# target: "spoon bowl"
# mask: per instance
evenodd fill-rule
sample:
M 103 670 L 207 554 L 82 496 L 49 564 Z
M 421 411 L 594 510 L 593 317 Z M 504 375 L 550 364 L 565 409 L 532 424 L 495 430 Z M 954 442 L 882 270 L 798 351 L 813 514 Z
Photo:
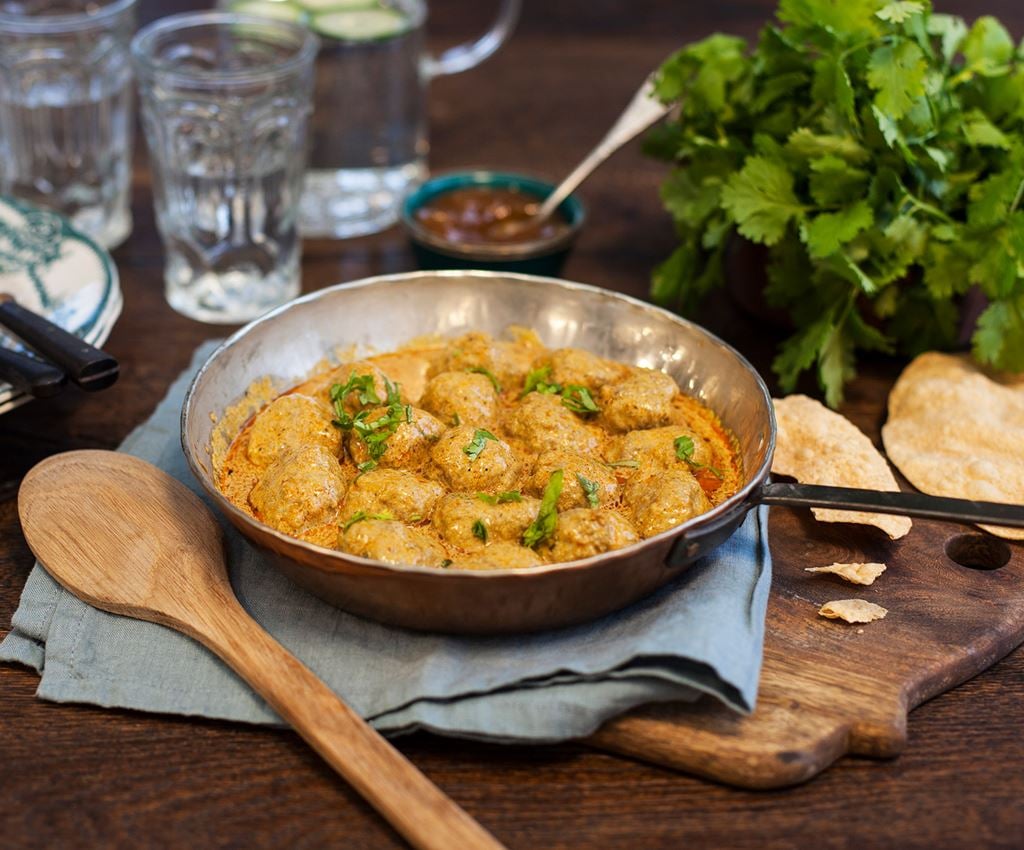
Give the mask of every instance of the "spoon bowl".
M 415 847 L 436 850 L 458 847 L 500 850 L 501 845 L 424 776 L 246 613 L 234 596 L 226 571 L 223 533 L 212 513 L 192 491 L 164 472 L 139 459 L 120 453 L 87 450 L 66 453 L 46 459 L 27 473 L 19 492 L 19 515 L 29 547 L 51 575 L 71 593 L 99 609 L 172 627 L 200 641 L 230 666 Z

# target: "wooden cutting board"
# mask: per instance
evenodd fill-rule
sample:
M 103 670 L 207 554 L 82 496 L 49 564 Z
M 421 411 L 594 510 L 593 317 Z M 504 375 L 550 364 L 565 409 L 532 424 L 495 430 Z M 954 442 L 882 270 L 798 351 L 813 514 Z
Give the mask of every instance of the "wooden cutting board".
M 778 788 L 807 781 L 845 754 L 882 758 L 897 756 L 906 744 L 907 713 L 923 702 L 978 674 L 1024 641 L 1024 545 L 1006 543 L 973 527 L 917 521 L 909 535 L 894 543 L 874 528 L 815 522 L 808 511 L 773 508 L 769 530 L 775 576 L 767 614 L 764 664 L 757 707 L 752 716 L 739 716 L 706 697 L 693 704 L 661 704 L 640 708 L 609 723 L 588 740 L 595 746 L 746 788 Z M 816 611 L 826 601 L 861 597 L 890 609 L 887 618 L 860 627 L 818 617 Z M 803 572 L 803 568 L 835 562 L 884 562 L 889 568 L 870 588 L 851 584 L 837 577 Z

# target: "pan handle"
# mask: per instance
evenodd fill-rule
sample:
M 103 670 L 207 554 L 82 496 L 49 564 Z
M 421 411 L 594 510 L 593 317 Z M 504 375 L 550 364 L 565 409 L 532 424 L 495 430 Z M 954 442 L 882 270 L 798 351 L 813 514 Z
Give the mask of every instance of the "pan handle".
M 913 492 L 892 492 L 796 483 L 768 482 L 763 485 L 758 498 L 761 504 L 797 507 L 814 507 L 899 515 L 947 521 L 978 523 L 1024 528 L 1024 505 L 1015 505 L 932 496 Z

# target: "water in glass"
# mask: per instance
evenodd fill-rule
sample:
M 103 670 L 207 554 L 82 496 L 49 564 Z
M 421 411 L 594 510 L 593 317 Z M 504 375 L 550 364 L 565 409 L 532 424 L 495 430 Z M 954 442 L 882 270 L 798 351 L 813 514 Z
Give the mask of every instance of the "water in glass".
M 144 126 L 153 161 L 154 193 L 158 225 L 164 241 L 166 298 L 172 307 L 184 314 L 207 322 L 232 323 L 247 321 L 298 295 L 300 246 L 295 224 L 304 171 L 316 38 L 302 27 L 224 14 L 204 13 L 167 18 L 141 32 L 133 45 L 142 93 Z
M 128 48 L 135 21 L 134 0 L 92 4 L 86 10 L 72 0 L 41 0 L 33 3 L 0 3 L 0 191 L 57 211 L 69 217 L 75 226 L 109 248 L 123 241 L 131 231 L 130 192 L 132 138 L 134 128 L 132 79 Z

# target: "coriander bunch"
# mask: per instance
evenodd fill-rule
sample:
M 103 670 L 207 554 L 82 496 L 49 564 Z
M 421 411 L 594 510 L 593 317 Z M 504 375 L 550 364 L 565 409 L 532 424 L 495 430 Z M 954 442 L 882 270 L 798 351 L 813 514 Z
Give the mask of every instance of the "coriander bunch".
M 781 0 L 775 22 L 765 26 L 752 52 L 743 39 L 717 34 L 680 50 L 666 61 L 656 78 L 659 98 L 679 104 L 679 117 L 657 129 L 648 139 L 647 151 L 676 164 L 662 187 L 663 202 L 674 218 L 681 244 L 653 273 L 652 295 L 656 301 L 690 313 L 721 279 L 724 251 L 735 234 L 768 247 L 766 301 L 788 313 L 797 332 L 784 342 L 773 364 L 783 389 L 791 392 L 802 372 L 814 368 L 829 405 L 840 403 L 844 383 L 854 374 L 855 352 L 867 349 L 911 354 L 955 344 L 960 297 L 976 284 L 989 301 L 971 340 L 975 359 L 1001 369 L 1024 371 L 1024 52 L 996 19 L 982 16 L 969 28 L 961 18 L 933 12 L 928 0 Z

